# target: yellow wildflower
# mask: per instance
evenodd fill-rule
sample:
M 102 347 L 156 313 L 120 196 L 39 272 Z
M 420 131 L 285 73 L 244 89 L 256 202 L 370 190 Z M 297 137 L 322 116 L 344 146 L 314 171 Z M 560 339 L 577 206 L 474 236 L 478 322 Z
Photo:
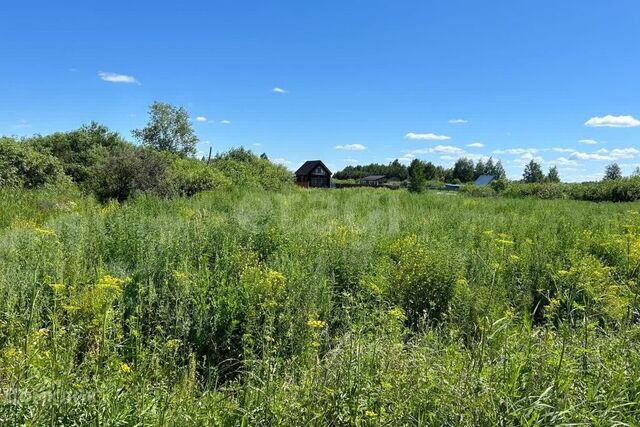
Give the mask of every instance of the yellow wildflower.
M 60 292 L 65 289 L 66 286 L 64 284 L 60 283 L 54 283 L 49 285 L 55 292 Z
M 120 372 L 127 374 L 132 372 L 132 368 L 126 363 L 122 362 L 120 366 Z
M 365 411 L 365 415 L 368 417 L 373 418 L 377 416 L 378 415 L 374 412 L 370 410 L 366 410 L 368 411 Z
M 320 320 L 314 319 L 309 319 L 307 323 L 307 326 L 313 329 L 321 329 L 325 327 L 326 326 L 326 322 Z
M 388 311 L 389 315 L 390 315 L 398 320 L 405 320 L 406 318 L 405 314 L 402 308 L 398 307 L 394 307 L 396 308 L 391 309 Z
M 34 228 L 34 231 L 39 234 L 45 236 L 54 236 L 56 235 L 54 231 L 50 229 L 46 228 Z

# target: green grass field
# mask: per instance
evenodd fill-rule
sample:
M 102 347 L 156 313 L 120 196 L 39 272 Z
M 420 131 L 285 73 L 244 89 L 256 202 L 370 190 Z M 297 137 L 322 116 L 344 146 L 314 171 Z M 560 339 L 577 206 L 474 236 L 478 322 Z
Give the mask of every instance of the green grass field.
M 469 197 L 462 195 L 362 189 L 265 192 L 218 191 L 170 201 L 149 197 L 102 205 L 71 190 L 0 191 L 0 425 L 8 425 L 516 425 L 640 425 L 640 329 L 639 324 L 640 204 Z

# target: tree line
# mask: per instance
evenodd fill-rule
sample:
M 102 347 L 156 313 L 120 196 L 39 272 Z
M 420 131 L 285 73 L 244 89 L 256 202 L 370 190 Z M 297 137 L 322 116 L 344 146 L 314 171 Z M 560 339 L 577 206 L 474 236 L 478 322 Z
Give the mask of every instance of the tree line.
M 198 139 L 185 109 L 156 101 L 150 106 L 148 123 L 144 128 L 132 130 L 132 134 L 138 144 L 131 144 L 119 134 L 98 123 L 94 122 L 71 131 L 22 138 L 0 137 L 0 187 L 13 187 L 34 188 L 51 184 L 73 184 L 85 191 L 94 193 L 99 200 L 119 199 L 124 200 L 139 192 L 150 192 L 161 196 L 190 195 L 203 191 L 222 187 L 239 186 L 269 189 L 278 189 L 291 184 L 291 173 L 283 166 L 273 164 L 264 156 L 258 156 L 242 148 L 219 154 L 212 158 L 196 159 Z

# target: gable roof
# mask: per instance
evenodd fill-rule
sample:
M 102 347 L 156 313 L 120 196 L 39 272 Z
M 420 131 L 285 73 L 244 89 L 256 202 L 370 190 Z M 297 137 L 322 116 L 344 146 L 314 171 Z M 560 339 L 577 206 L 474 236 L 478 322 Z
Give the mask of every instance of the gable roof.
M 311 173 L 317 166 L 321 166 L 327 171 L 329 175 L 332 175 L 332 173 L 321 160 L 309 160 L 311 161 L 306 161 L 295 173 L 295 175 L 307 175 Z
M 370 176 L 369 176 L 362 178 L 362 180 L 369 181 L 375 181 L 386 178 L 386 176 L 384 175 L 372 175 Z
M 494 180 L 494 176 L 492 175 L 481 175 L 475 180 L 474 184 L 477 186 L 484 186 L 489 184 Z

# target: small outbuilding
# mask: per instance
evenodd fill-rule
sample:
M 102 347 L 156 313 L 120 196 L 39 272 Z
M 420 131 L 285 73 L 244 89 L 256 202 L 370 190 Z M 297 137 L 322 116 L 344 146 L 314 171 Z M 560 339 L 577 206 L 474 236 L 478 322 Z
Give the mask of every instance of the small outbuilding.
M 372 175 L 363 178 L 360 180 L 361 184 L 369 186 L 379 186 L 383 185 L 386 181 L 386 176 L 382 175 Z
M 493 175 L 485 175 L 487 174 L 479 176 L 476 180 L 475 179 L 474 185 L 479 186 L 483 186 L 490 185 L 492 181 L 493 183 L 494 177 Z
M 313 160 L 307 161 L 295 172 L 297 186 L 298 185 L 307 188 L 329 188 L 332 173 L 321 160 Z

